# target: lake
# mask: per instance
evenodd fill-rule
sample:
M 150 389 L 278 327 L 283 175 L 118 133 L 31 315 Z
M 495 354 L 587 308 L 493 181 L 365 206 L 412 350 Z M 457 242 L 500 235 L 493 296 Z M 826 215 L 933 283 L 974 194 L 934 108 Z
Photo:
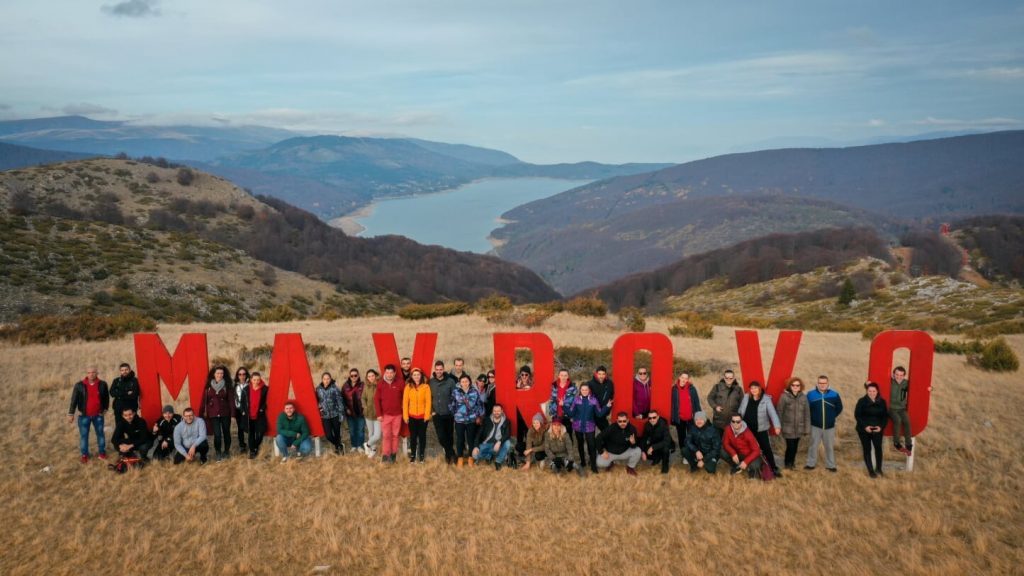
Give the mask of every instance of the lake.
M 568 180 L 544 178 L 497 178 L 477 181 L 446 192 L 381 200 L 352 215 L 351 220 L 364 228 L 358 235 L 362 236 L 403 235 L 423 244 L 436 244 L 462 251 L 486 253 L 493 249 L 488 239 L 490 232 L 502 225 L 498 216 L 517 206 L 553 195 L 591 182 L 591 180 Z

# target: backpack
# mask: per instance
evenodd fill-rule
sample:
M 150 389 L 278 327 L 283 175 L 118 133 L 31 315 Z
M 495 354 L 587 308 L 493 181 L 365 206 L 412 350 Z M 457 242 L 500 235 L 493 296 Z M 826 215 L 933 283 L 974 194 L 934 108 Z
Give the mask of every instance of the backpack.
M 139 456 L 131 456 L 121 457 L 116 463 L 107 465 L 109 469 L 117 473 L 122 474 L 126 473 L 129 469 L 141 469 L 144 467 L 145 463 Z
M 761 460 L 762 460 L 760 470 L 760 479 L 766 482 L 774 480 L 776 477 L 774 471 L 765 458 L 762 455 Z

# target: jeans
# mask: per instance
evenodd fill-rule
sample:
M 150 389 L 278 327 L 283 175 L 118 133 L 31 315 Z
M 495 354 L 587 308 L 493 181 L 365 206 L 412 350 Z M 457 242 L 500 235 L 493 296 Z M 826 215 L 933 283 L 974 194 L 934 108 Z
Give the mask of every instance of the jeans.
M 674 425 L 677 433 L 677 445 L 680 449 L 680 454 L 682 451 L 682 447 L 685 446 L 685 441 L 687 434 L 688 427 L 692 424 L 692 420 L 688 421 L 680 421 Z
M 313 449 L 312 439 L 308 437 L 299 443 L 297 438 L 292 437 L 288 437 L 278 434 L 275 439 L 276 446 L 283 457 L 288 457 L 288 448 L 295 445 L 300 456 L 307 456 L 312 453 Z
M 511 440 L 507 439 L 501 442 L 499 449 L 495 458 L 494 449 L 494 442 L 483 442 L 478 448 L 479 452 L 475 459 L 479 461 L 488 461 L 493 458 L 496 464 L 504 464 L 507 458 L 511 445 Z
M 874 471 L 879 473 L 882 469 L 882 456 L 883 432 L 875 432 L 869 433 L 858 427 L 857 432 L 862 445 L 864 462 L 869 472 Z M 874 450 L 874 468 L 872 468 L 872 447 Z
M 206 417 L 208 428 L 212 428 L 214 439 L 214 444 L 215 450 L 218 455 L 229 452 L 231 443 L 231 416 L 218 416 L 216 417 Z
M 89 453 L 89 433 L 90 425 L 94 428 L 97 441 L 99 454 L 106 454 L 106 440 L 104 436 L 104 415 L 91 416 L 78 415 L 78 425 L 80 436 L 80 454 L 86 457 Z
M 365 418 L 361 417 L 351 416 L 347 418 L 349 430 L 350 442 L 350 449 L 361 449 L 366 440 L 365 441 L 366 426 L 367 426 Z
M 410 417 L 408 422 L 410 433 L 410 459 L 417 459 L 422 462 L 425 457 L 425 451 L 428 421 L 421 418 Z
M 453 443 L 454 417 L 451 415 L 435 415 L 432 419 L 434 424 L 435 430 L 439 443 L 444 451 L 446 462 L 451 463 L 455 458 Z
M 473 448 L 476 444 L 476 438 L 478 431 L 478 427 L 474 420 L 467 423 L 455 423 L 456 443 L 455 442 L 456 457 L 461 458 L 465 456 L 467 452 L 471 453 Z
M 825 429 L 811 426 L 811 438 L 807 461 L 807 466 L 812 467 L 816 466 L 818 455 L 818 445 L 823 443 L 825 452 L 825 463 L 827 468 L 832 469 L 836 468 L 836 464 L 834 455 L 835 435 L 835 428 Z
M 366 424 L 368 435 L 367 440 L 364 442 L 371 447 L 371 449 L 378 445 L 381 441 L 382 435 L 381 421 L 378 419 L 366 419 Z
M 381 421 L 383 436 L 381 451 L 384 456 L 388 456 L 396 454 L 398 450 L 398 441 L 402 423 L 402 415 L 385 415 L 381 416 Z
M 335 448 L 335 452 L 340 452 L 342 448 L 341 445 L 341 421 L 337 416 L 332 418 L 323 418 L 322 420 L 326 438 Z
M 620 454 L 609 453 L 607 460 L 603 455 L 599 455 L 596 459 L 596 464 L 598 468 L 609 468 L 613 463 L 620 462 L 625 462 L 628 468 L 635 469 L 637 465 L 641 460 L 642 454 L 640 448 L 636 447 L 632 447 Z

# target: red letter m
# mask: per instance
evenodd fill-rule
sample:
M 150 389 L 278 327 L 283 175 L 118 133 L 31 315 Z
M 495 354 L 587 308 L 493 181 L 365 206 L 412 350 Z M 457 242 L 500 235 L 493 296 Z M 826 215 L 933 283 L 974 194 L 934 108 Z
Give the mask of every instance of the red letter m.
M 191 407 L 198 412 L 208 372 L 208 355 L 206 334 L 191 333 L 182 335 L 172 357 L 158 334 L 135 334 L 134 338 L 137 372 L 140 388 L 140 406 L 142 415 L 151 423 L 161 416 L 162 407 L 161 380 L 165 383 L 171 399 L 178 399 L 186 377 L 189 381 L 189 395 Z

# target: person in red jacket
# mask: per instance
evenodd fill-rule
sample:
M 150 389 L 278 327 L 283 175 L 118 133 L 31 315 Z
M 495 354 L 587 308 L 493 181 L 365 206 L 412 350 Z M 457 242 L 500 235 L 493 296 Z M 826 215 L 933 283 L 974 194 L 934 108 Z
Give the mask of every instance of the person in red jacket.
M 731 459 L 733 463 L 733 473 L 738 474 L 746 470 L 751 478 L 758 478 L 761 464 L 761 451 L 756 438 L 749 429 L 739 413 L 733 413 L 730 419 L 730 427 L 723 435 L 723 449 Z
M 384 367 L 383 378 L 379 384 L 374 399 L 376 414 L 381 421 L 382 431 L 382 442 L 381 446 L 382 462 L 395 464 L 398 448 L 398 440 L 403 420 L 403 402 L 405 383 L 403 377 L 396 372 L 396 368 L 393 364 L 389 364 Z

